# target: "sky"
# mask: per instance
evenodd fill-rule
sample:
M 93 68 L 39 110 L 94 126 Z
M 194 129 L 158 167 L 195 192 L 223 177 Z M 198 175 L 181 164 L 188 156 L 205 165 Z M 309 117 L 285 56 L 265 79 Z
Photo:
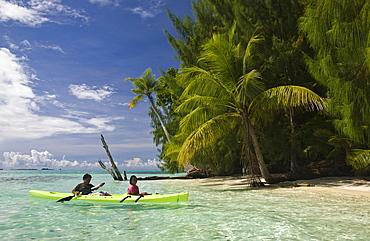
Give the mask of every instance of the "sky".
M 174 30 L 165 10 L 165 6 L 181 18 L 186 14 L 191 15 L 191 0 L 22 0 L 0 0 L 0 168 L 5 169 L 35 168 L 66 169 L 101 169 L 97 161 L 101 159 L 105 164 L 109 161 L 101 142 L 100 135 L 103 135 L 111 153 L 120 170 L 145 169 L 154 169 L 159 162 L 157 148 L 153 142 L 148 111 L 150 106 L 146 100 L 139 103 L 136 107 L 129 109 L 127 104 L 134 96 L 131 83 L 124 80 L 130 77 L 138 79 L 147 68 L 151 68 L 156 77 L 160 77 L 159 69 L 178 68 L 180 63 L 173 58 L 176 54 L 165 37 L 163 28 L 175 34 Z

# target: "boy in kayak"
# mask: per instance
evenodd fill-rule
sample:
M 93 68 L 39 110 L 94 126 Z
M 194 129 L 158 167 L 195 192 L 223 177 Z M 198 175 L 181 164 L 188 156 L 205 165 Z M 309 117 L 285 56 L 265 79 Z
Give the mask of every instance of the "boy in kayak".
M 90 184 L 92 177 L 90 174 L 86 173 L 83 177 L 83 182 L 77 185 L 72 191 L 73 194 L 78 195 L 82 194 L 83 195 L 92 195 L 107 196 L 111 196 L 110 194 L 104 191 L 100 192 L 97 194 L 93 194 L 92 191 L 96 190 L 103 186 L 106 183 L 102 183 L 97 186 Z
M 130 178 L 130 185 L 127 192 L 129 193 L 127 194 L 136 195 L 150 195 L 146 192 L 140 193 L 139 191 L 139 187 L 136 185 L 137 181 L 137 177 L 134 175 L 133 174 Z

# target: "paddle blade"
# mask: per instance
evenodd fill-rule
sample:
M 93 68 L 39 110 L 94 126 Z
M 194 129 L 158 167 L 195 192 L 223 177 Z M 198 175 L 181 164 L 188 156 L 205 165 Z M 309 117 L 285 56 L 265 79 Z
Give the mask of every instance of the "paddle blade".
M 136 202 L 140 201 L 138 200 L 141 199 L 143 196 L 144 198 L 144 195 L 140 195 L 135 201 Z
M 128 198 L 131 198 L 131 196 L 127 196 L 121 200 L 120 203 L 121 203 Z
M 69 201 L 75 196 L 70 196 L 63 198 L 55 202 L 62 202 L 63 203 L 65 201 Z

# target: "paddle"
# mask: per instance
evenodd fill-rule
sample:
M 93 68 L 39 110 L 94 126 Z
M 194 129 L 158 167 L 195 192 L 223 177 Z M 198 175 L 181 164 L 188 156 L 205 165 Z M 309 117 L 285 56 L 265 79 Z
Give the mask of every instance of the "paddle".
M 135 201 L 136 202 L 138 202 L 140 198 L 144 197 L 144 195 L 140 195 Z
M 127 198 L 131 198 L 131 196 L 127 196 L 121 200 L 120 203 L 121 203 L 127 199 Z
M 68 196 L 57 201 L 55 202 L 62 202 L 63 203 L 65 201 L 69 201 L 74 197 L 76 196 L 74 195 L 72 196 Z

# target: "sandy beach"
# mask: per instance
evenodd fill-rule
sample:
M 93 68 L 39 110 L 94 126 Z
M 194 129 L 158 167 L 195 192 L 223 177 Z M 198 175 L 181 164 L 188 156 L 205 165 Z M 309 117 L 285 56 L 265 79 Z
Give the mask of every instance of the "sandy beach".
M 324 177 L 320 178 L 307 180 L 285 181 L 278 184 L 266 185 L 267 188 L 291 188 L 298 191 L 304 191 L 316 193 L 335 195 L 349 195 L 355 197 L 370 197 L 370 179 L 365 177 Z M 248 184 L 248 178 L 240 176 L 238 177 L 215 177 L 203 179 L 198 179 L 199 185 L 204 186 L 212 186 L 220 189 L 229 190 L 239 190 L 243 189 L 250 188 Z M 309 184 L 309 186 L 305 186 L 305 184 Z
M 313 184 L 313 187 L 293 187 L 299 190 L 307 191 L 309 192 L 329 194 L 338 195 L 347 195 L 363 197 L 370 197 L 370 183 L 369 179 L 365 178 L 347 177 L 324 177 L 316 179 L 308 180 L 299 180 L 292 182 L 285 182 L 288 183 L 292 183 Z

